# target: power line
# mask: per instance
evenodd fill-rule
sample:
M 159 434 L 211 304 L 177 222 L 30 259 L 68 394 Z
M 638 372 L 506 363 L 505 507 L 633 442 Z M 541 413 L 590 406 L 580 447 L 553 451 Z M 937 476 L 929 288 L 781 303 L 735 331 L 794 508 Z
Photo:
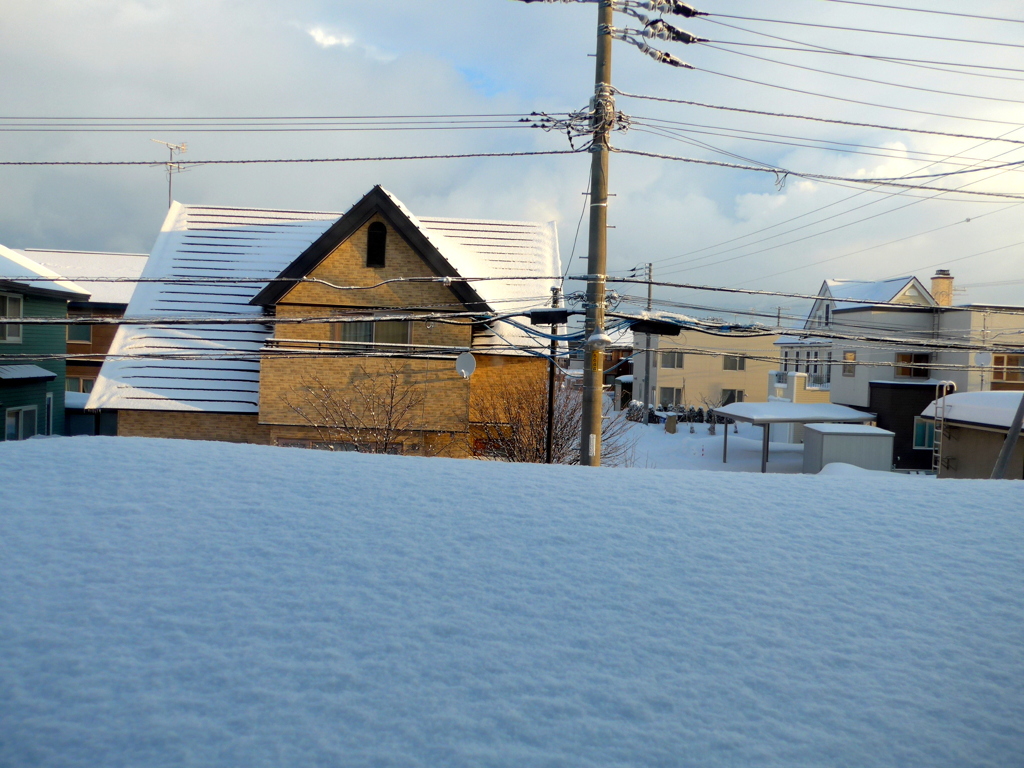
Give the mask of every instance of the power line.
M 796 64 L 738 51 L 732 51 L 706 42 L 704 46 L 730 54 L 811 72 L 903 89 L 949 96 L 1007 103 L 1022 104 L 1022 100 L 958 92 L 915 86 L 825 70 Z
M 932 35 L 876 29 L 847 27 L 809 22 L 751 17 L 713 13 L 707 13 L 708 17 L 721 18 L 784 25 L 798 26 L 811 28 L 863 33 L 890 36 L 935 40 L 945 43 L 961 43 L 1016 48 L 1024 48 L 1023 44 L 994 41 L 979 40 Z M 713 18 L 707 20 L 713 22 Z
M 696 66 L 694 70 L 729 79 L 780 90 L 837 101 L 890 110 L 943 118 L 976 122 L 1007 125 L 1020 125 L 1012 121 L 964 116 L 889 105 L 848 98 L 780 85 L 724 73 Z
M 786 46 L 734 41 L 716 40 L 717 45 L 758 48 L 769 50 L 775 50 L 823 55 L 830 55 L 864 59 L 959 75 L 1017 82 L 1024 82 L 1024 78 L 992 74 L 993 71 L 1024 72 L 1024 69 L 922 59 L 917 59 L 867 54 L 823 47 L 797 41 L 791 42 L 802 47 Z M 762 33 L 751 30 L 742 30 L 757 35 L 788 42 L 790 39 Z M 986 72 L 960 71 L 964 69 L 989 70 Z M 741 30 L 739 26 L 727 25 L 734 29 Z
M 1024 140 L 1013 139 L 921 129 L 834 119 L 788 113 L 772 112 L 745 108 L 716 105 L 694 101 L 629 93 L 616 89 L 616 94 L 624 97 L 666 103 L 675 103 L 702 108 L 780 118 L 794 119 L 840 125 L 878 129 L 890 131 L 985 141 L 994 141 L 1024 145 Z M 1006 123 L 1012 125 L 1020 125 L 1013 123 Z
M 588 151 L 584 149 L 560 150 L 453 154 L 329 158 L 283 159 L 211 160 L 181 161 L 181 165 L 186 167 L 216 165 L 283 164 L 297 164 L 365 162 L 453 159 L 514 157 L 544 156 L 577 154 Z M 149 161 L 0 161 L 0 166 L 112 166 L 161 166 L 166 163 Z
M 830 2 L 845 4 L 879 8 L 889 10 L 896 10 L 913 12 L 992 21 L 1014 23 L 1024 23 L 1024 19 L 1003 17 L 997 17 L 973 14 L 917 8 L 868 2 L 861 0 L 824 0 Z
M 901 188 L 945 192 L 956 192 L 967 195 L 1024 200 L 1024 195 L 998 192 L 987 192 L 972 190 L 953 190 L 944 188 L 900 183 L 893 179 L 863 179 L 805 172 L 800 172 L 774 167 L 745 166 L 717 161 L 675 156 L 637 150 L 615 148 L 611 151 L 619 153 L 680 162 L 706 165 L 750 171 L 774 173 L 781 180 L 788 176 L 825 181 L 839 181 L 857 184 L 872 184 L 890 186 Z M 950 172 L 946 174 L 938 174 L 937 177 L 952 175 L 961 172 Z

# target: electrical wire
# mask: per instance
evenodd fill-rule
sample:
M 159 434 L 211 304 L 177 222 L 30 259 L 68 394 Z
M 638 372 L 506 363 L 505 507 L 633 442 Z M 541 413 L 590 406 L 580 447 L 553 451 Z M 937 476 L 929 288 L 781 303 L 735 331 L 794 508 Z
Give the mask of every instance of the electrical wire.
M 658 159 L 751 171 L 773 173 L 781 180 L 788 176 L 823 181 L 840 181 L 855 184 L 865 184 L 882 185 L 908 189 L 937 191 L 945 193 L 956 192 L 960 194 L 1006 199 L 1024 200 L 1024 195 L 1005 192 L 989 192 L 973 190 L 952 190 L 947 188 L 907 184 L 891 179 L 856 178 L 796 171 L 775 167 L 746 166 L 711 160 L 676 156 L 630 149 L 612 148 L 612 152 Z M 960 172 L 949 172 L 945 174 L 937 174 L 931 178 L 938 178 L 953 175 Z
M 1024 19 L 1017 18 L 999 17 L 965 13 L 927 9 L 868 2 L 861 0 L 824 0 L 828 2 L 869 7 L 891 10 L 896 10 L 955 17 L 1013 23 L 1024 23 Z
M 614 89 L 617 96 L 666 103 L 673 103 L 709 109 L 742 113 L 768 117 L 794 119 L 855 127 L 879 129 L 888 131 L 984 141 L 995 141 L 1020 145 L 1024 145 L 1024 140 L 1000 138 L 978 135 L 954 133 L 916 128 L 833 119 L 788 113 L 771 112 L 746 108 L 721 106 L 696 101 L 653 96 L 630 93 L 618 89 Z M 1011 125 L 1020 126 L 1014 123 L 1007 123 Z
M 204 160 L 175 160 L 173 164 L 188 167 L 194 167 L 214 165 L 292 164 L 401 161 L 416 160 L 521 157 L 563 155 L 572 155 L 587 151 L 587 147 L 582 149 L 533 151 L 421 155 L 362 157 L 287 159 Z M 0 161 L 0 166 L 14 167 L 51 166 L 105 166 L 109 167 L 126 166 L 166 166 L 168 161 L 157 162 L 153 161 Z
M 716 13 L 707 13 L 705 19 L 713 23 L 715 18 L 727 18 L 735 20 L 823 29 L 870 34 L 933 40 L 940 41 L 944 43 L 957 43 L 1016 48 L 1024 48 L 1022 44 L 997 41 L 960 38 L 878 29 L 848 27 L 809 22 L 741 16 Z
M 1009 99 L 985 95 L 956 92 L 892 82 L 805 66 L 740 51 L 732 51 L 710 43 L 704 43 L 704 47 L 709 48 L 733 55 L 806 71 L 897 88 L 941 95 L 1007 103 L 1020 104 L 1024 101 L 1017 99 Z

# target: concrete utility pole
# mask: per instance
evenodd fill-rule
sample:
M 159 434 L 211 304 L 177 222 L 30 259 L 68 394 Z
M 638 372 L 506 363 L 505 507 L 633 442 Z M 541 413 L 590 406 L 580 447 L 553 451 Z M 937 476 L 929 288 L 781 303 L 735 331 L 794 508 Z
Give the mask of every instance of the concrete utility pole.
M 651 334 L 645 334 L 644 372 L 643 385 L 643 393 L 641 399 L 644 411 L 644 423 L 647 423 L 648 406 L 650 395 L 650 379 L 651 361 L 653 353 L 651 349 Z M 652 306 L 652 297 L 653 263 L 646 263 L 647 293 L 647 310 L 651 312 Z
M 991 479 L 1005 479 L 1010 460 L 1013 454 L 1024 423 L 1024 392 L 1022 392 L 1021 400 L 1012 420 L 1002 447 L 991 475 Z
M 587 302 L 585 328 L 584 390 L 583 395 L 580 463 L 584 466 L 599 466 L 601 461 L 602 412 L 605 341 L 598 336 L 604 332 L 606 289 L 608 177 L 611 130 L 615 114 L 611 83 L 613 9 L 611 0 L 599 0 L 596 63 L 592 124 L 593 130 L 588 265 Z

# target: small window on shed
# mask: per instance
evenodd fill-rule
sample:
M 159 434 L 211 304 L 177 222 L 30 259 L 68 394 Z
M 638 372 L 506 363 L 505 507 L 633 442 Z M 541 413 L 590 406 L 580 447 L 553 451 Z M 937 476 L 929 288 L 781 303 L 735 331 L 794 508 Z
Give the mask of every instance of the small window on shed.
M 384 223 L 378 222 L 370 223 L 368 230 L 366 267 L 375 268 L 383 268 L 385 265 L 385 254 L 387 234 L 387 229 Z

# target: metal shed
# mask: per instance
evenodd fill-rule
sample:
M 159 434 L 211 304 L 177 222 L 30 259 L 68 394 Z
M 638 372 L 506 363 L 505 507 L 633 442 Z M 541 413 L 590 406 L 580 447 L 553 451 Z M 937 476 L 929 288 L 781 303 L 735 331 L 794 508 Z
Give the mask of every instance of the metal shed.
M 803 474 L 817 474 L 826 464 L 840 462 L 871 470 L 890 471 L 892 466 L 894 432 L 862 424 L 817 423 L 805 425 L 803 464 Z

